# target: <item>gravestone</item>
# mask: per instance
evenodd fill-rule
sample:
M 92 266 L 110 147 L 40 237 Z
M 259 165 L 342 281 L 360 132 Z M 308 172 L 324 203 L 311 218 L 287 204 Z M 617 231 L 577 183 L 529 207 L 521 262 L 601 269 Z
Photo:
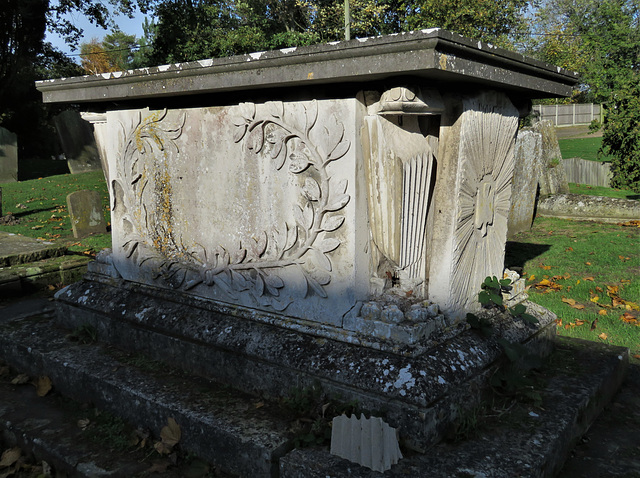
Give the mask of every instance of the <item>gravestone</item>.
M 535 123 L 530 129 L 542 135 L 542 162 L 539 179 L 540 189 L 540 195 L 565 194 L 569 193 L 568 183 L 566 178 L 566 174 L 562 165 L 562 157 L 554 126 L 550 120 L 545 120 Z
M 107 232 L 102 206 L 102 201 L 99 191 L 82 190 L 68 194 L 66 199 L 72 226 L 73 233 L 75 238 L 80 238 L 92 234 L 101 234 Z
M 508 222 L 508 237 L 512 239 L 517 233 L 529 230 L 532 224 L 536 198 L 542 166 L 542 135 L 529 129 L 523 129 L 519 131 L 515 147 L 515 165 L 512 190 L 513 191 Z
M 99 254 L 85 279 L 56 295 L 61 325 L 94 324 L 105 339 L 251 392 L 280 397 L 294 384 L 301 388 L 319 382 L 328 392 L 359 401 L 365 409 L 385 409 L 385 422 L 400 430 L 405 445 L 423 451 L 440 438 L 459 411 L 479 397 L 488 371 L 500 357 L 500 348 L 468 332 L 465 313 L 478 310 L 477 294 L 485 276 L 503 276 L 518 117 L 532 97 L 568 95 L 578 78 L 572 73 L 448 32 L 436 29 L 395 35 L 76 78 L 43 81 L 36 84 L 47 102 L 79 103 L 94 119 L 104 140 L 112 216 L 112 250 Z M 512 342 L 544 343 L 554 332 L 553 314 L 529 302 L 527 311 L 540 319 L 535 327 L 504 315 L 502 329 Z
M 17 136 L 6 129 L 0 126 L 0 183 L 14 182 L 18 180 L 18 159 Z
M 92 171 L 96 171 L 101 169 L 100 155 L 94 138 L 92 124 L 82 119 L 82 118 L 76 110 L 67 110 L 54 117 L 54 122 L 62 148 L 66 157 L 70 172 L 74 174 Z

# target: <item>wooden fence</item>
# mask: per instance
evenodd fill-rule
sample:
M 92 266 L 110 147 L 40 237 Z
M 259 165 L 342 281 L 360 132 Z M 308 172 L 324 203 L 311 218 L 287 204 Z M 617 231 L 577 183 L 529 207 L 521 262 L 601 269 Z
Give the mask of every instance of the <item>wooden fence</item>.
M 603 163 L 594 161 L 584 160 L 580 158 L 570 158 L 562 160 L 562 165 L 567 177 L 567 182 L 597 186 L 609 187 L 611 175 L 609 163 Z
M 561 126 L 584 125 L 590 124 L 593 119 L 598 120 L 602 123 L 603 107 L 599 104 L 588 103 L 590 104 L 547 105 L 533 105 L 533 111 L 538 113 L 540 120 L 550 120 L 556 126 Z

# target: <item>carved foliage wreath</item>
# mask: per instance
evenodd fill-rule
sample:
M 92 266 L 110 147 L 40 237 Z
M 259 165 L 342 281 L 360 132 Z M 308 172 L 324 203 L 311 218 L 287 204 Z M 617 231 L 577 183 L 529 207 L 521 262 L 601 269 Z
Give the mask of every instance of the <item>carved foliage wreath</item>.
M 341 227 L 346 217 L 339 212 L 349 203 L 350 197 L 346 192 L 348 181 L 332 179 L 327 170 L 329 164 L 343 157 L 350 149 L 350 141 L 344 138 L 344 126 L 335 120 L 318 125 L 318 104 L 314 101 L 304 106 L 304 115 L 288 114 L 286 118 L 284 104 L 280 102 L 266 103 L 270 114 L 256 118 L 256 104 L 249 103 L 239 106 L 240 115 L 232 119 L 235 128 L 233 140 L 237 143 L 243 142 L 248 151 L 260 159 L 269 158 L 276 170 L 281 170 L 288 161 L 288 173 L 304 176 L 300 191 L 300 204 L 294 206 L 295 223 L 265 231 L 232 249 L 220 246 L 210 251 L 197 244 L 187 248 L 180 239 L 169 235 L 170 247 L 158 248 L 151 244 L 147 234 L 138 230 L 131 214 L 144 217 L 146 230 L 156 227 L 155 215 L 146 210 L 142 194 L 149 181 L 145 171 L 138 171 L 139 159 L 146 154 L 166 155 L 171 149 L 178 152 L 174 140 L 180 136 L 184 120 L 165 125 L 166 111 L 143 120 L 139 117 L 131 132 L 127 136 L 118 163 L 119 178 L 112 182 L 115 211 L 118 201 L 122 203 L 121 222 L 128 239 L 123 245 L 126 255 L 152 271 L 154 280 L 160 278 L 173 287 L 188 290 L 202 284 L 219 289 L 232 299 L 237 299 L 240 293 L 249 293 L 259 305 L 284 310 L 293 300 L 281 292 L 286 285 L 279 274 L 284 268 L 296 268 L 306 281 L 306 293 L 327 298 L 325 287 L 331 280 L 332 265 L 328 254 L 340 247 L 340 240 L 330 234 Z

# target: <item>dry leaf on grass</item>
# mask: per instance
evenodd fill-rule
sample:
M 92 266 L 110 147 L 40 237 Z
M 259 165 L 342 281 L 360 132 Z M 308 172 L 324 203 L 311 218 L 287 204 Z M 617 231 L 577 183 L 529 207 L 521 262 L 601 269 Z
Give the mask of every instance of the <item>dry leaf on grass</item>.
M 49 377 L 45 376 L 41 376 L 33 383 L 36 387 L 36 392 L 39 397 L 45 397 L 52 387 L 52 383 Z
M 90 423 L 90 420 L 86 418 L 82 419 L 79 419 L 77 422 L 77 426 L 81 429 L 83 430 L 87 428 Z
M 571 307 L 579 310 L 584 309 L 585 306 L 581 304 L 576 303 L 576 302 L 574 299 L 562 297 L 562 302 L 566 303 L 571 306 Z
M 608 337 L 606 333 L 601 333 L 598 337 L 603 340 L 607 340 Z
M 0 468 L 8 467 L 14 464 L 20 457 L 22 453 L 20 447 L 15 447 L 10 449 L 5 450 L 0 458 Z
M 168 420 L 168 425 L 162 428 L 160 435 L 161 441 L 154 444 L 154 448 L 162 455 L 171 453 L 172 449 L 181 439 L 181 430 L 178 424 L 173 418 L 169 417 Z
M 25 374 L 20 374 L 14 378 L 11 382 L 11 384 L 15 385 L 19 385 L 28 383 L 29 381 L 29 376 Z

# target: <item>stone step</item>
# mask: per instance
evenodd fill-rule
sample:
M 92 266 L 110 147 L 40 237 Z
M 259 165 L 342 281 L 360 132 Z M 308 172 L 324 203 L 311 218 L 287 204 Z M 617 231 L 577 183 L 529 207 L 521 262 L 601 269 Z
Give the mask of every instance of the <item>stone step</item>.
M 91 261 L 90 257 L 78 255 L 61 255 L 31 262 L 18 263 L 5 267 L 0 267 L 0 294 L 20 291 L 26 289 L 30 289 L 42 287 L 49 285 L 72 283 L 80 279 L 87 269 L 87 264 Z
M 296 449 L 280 460 L 280 478 L 337 478 L 345 476 L 356 478 L 427 476 L 431 478 L 472 477 L 511 478 L 540 478 L 557 476 L 573 448 L 595 419 L 614 396 L 624 379 L 629 361 L 629 349 L 575 339 L 558 337 L 556 350 L 545 367 L 546 384 L 541 387 L 542 405 L 536 406 L 517 403 L 506 413 L 491 410 L 483 419 L 481 412 L 469 419 L 479 421 L 480 425 L 477 436 L 457 444 L 443 443 L 436 445 L 425 454 L 406 457 L 382 475 L 369 469 L 357 466 L 322 449 Z
M 172 370 L 169 366 L 150 361 L 139 355 L 131 355 L 97 343 L 85 345 L 69 339 L 66 331 L 56 327 L 49 314 L 13 319 L 7 314 L 3 314 L 0 325 L 0 356 L 12 367 L 31 376 L 47 375 L 58 393 L 83 403 L 92 403 L 97 408 L 117 415 L 133 426 L 150 430 L 153 436 L 159 437 L 162 429 L 172 417 L 181 428 L 180 448 L 201 457 L 226 472 L 249 477 L 266 477 L 277 476 L 279 458 L 290 450 L 287 419 L 282 418 L 278 406 L 247 394 Z M 84 473 L 78 468 L 79 461 L 74 468 L 76 476 L 97 476 Z
M 0 232 L 0 266 L 5 267 L 17 264 L 32 262 L 52 257 L 62 256 L 65 252 L 67 248 L 62 245 L 5 232 Z

